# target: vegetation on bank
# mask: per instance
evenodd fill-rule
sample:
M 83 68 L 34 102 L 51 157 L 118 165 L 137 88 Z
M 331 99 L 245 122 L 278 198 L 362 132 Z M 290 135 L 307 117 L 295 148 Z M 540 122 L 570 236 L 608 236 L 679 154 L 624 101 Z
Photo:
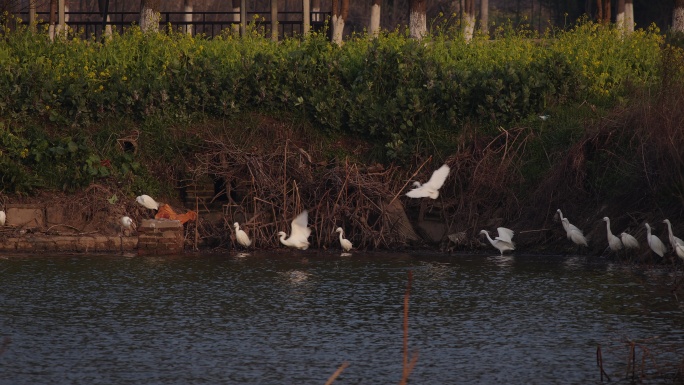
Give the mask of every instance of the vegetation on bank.
M 679 166 L 673 167 L 682 138 L 677 124 L 682 86 L 682 51 L 665 43 L 664 36 L 654 29 L 624 35 L 611 26 L 582 21 L 570 30 L 549 32 L 547 36 L 534 36 L 522 30 L 501 27 L 492 38 L 481 36 L 467 44 L 455 32 L 442 30 L 418 42 L 396 32 L 382 33 L 376 40 L 357 35 L 340 47 L 329 43 L 323 34 L 274 43 L 255 32 L 243 38 L 227 34 L 211 40 L 174 32 L 143 34 L 135 27 L 104 42 L 71 38 L 50 42 L 45 33 L 3 29 L 0 41 L 0 175 L 3 193 L 34 193 L 43 189 L 73 191 L 94 183 L 113 185 L 125 195 L 170 195 L 181 174 L 203 168 L 228 178 L 235 173 L 196 155 L 234 156 L 237 165 L 252 148 L 263 148 L 263 157 L 283 152 L 278 141 L 295 141 L 312 164 L 335 164 L 341 173 L 333 184 L 346 190 L 351 173 L 344 158 L 370 165 L 379 162 L 390 170 L 403 169 L 372 190 L 370 197 L 388 195 L 380 187 L 398 189 L 426 158 L 450 161 L 454 172 L 444 188 L 444 208 L 466 227 L 480 226 L 485 209 L 499 218 L 537 221 L 565 201 L 588 199 L 593 203 L 579 210 L 591 210 L 607 201 L 645 193 L 658 204 L 681 203 L 684 192 Z M 311 196 L 318 202 L 327 196 L 318 182 L 319 171 L 312 170 Z M 292 171 L 264 167 L 284 178 L 291 178 Z M 434 165 L 428 165 L 415 178 L 425 180 Z M 260 127 L 266 116 L 280 123 Z M 543 213 L 528 208 L 553 205 Z M 666 120 L 655 120 L 654 114 L 669 114 Z M 369 219 L 360 214 L 360 223 Z

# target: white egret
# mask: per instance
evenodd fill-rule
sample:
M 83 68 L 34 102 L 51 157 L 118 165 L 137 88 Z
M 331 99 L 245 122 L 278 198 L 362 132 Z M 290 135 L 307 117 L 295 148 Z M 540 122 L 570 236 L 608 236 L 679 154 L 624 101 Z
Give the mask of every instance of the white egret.
M 641 246 L 640 245 L 637 239 L 633 236 L 625 232 L 621 232 L 620 238 L 625 249 L 637 249 Z
M 684 245 L 684 241 L 681 239 L 673 235 L 671 224 L 669 220 L 670 219 L 667 219 L 663 220 L 663 223 L 666 223 L 668 228 L 668 233 L 669 239 L 672 249 L 676 251 L 676 246 L 677 244 Z
M 4 226 L 6 221 L 6 214 L 5 212 L 0 210 L 0 226 Z
M 296 217 L 291 223 L 291 232 L 289 238 L 285 239 L 287 234 L 284 232 L 277 232 L 281 243 L 286 246 L 296 248 L 302 250 L 306 250 L 309 246 L 308 237 L 310 236 L 311 230 L 308 226 L 308 211 L 305 210 Z
M 679 244 L 679 242 L 676 246 L 675 250 L 678 257 L 684 262 L 684 244 Z
M 417 181 L 413 183 L 415 187 L 410 191 L 406 193 L 406 196 L 413 198 L 419 198 L 428 197 L 435 200 L 439 195 L 439 190 L 443 185 L 450 171 L 449 165 L 445 164 L 435 171 L 434 171 L 429 181 L 423 184 Z
M 501 255 L 506 251 L 511 251 L 515 250 L 515 245 L 512 240 L 514 235 L 514 231 L 507 228 L 501 227 L 496 228 L 498 232 L 498 236 L 493 239 L 490 236 L 488 230 L 481 230 L 479 234 L 485 234 L 491 245 L 500 251 Z
M 563 226 L 566 230 L 567 238 L 577 245 L 588 247 L 587 241 L 581 230 L 568 222 L 570 221 L 566 218 L 562 218 L 562 222 Z
M 234 226 L 236 234 L 236 239 L 239 244 L 244 247 L 247 248 L 251 245 L 252 241 L 246 233 L 246 232 L 241 229 L 240 230 L 239 223 L 235 222 L 233 226 Z
M 124 232 L 123 230 L 127 230 L 129 231 L 135 229 L 135 225 L 133 221 L 130 217 L 126 216 L 123 216 L 120 220 L 120 221 L 122 228 L 122 233 Z
M 154 200 L 154 199 L 147 195 L 141 195 L 136 198 L 137 203 L 138 203 L 148 209 L 154 210 L 158 210 L 159 206 L 159 203 Z
M 623 248 L 623 245 L 621 240 L 612 233 L 610 226 L 610 219 L 607 217 L 603 217 L 603 221 L 606 222 L 607 234 L 607 236 L 609 247 L 613 252 L 617 252 Z
M 344 233 L 343 229 L 339 226 L 336 230 L 337 233 L 339 233 L 339 238 L 342 249 L 347 252 L 351 250 L 353 246 L 351 242 L 343 237 Z
M 647 240 L 648 244 L 652 251 L 661 257 L 663 257 L 667 250 L 666 246 L 664 244 L 657 236 L 652 234 L 650 225 L 647 223 L 644 224 L 647 229 Z
M 569 220 L 565 220 L 568 218 L 564 218 L 561 210 L 557 208 L 557 213 L 558 213 L 561 220 L 561 223 L 565 231 L 568 232 L 571 230 L 575 232 L 578 232 L 583 235 L 582 231 L 574 225 L 569 222 Z
M 123 216 L 121 219 L 121 223 L 123 227 L 127 229 L 131 229 L 133 225 L 133 220 L 129 217 L 127 216 Z

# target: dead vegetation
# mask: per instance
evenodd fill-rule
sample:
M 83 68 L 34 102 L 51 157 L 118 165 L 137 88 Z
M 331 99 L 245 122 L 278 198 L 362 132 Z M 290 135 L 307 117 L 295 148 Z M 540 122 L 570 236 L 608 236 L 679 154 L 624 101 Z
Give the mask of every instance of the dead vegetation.
M 341 227 L 352 236 L 351 240 L 357 248 L 398 248 L 418 239 L 407 220 L 400 201 L 395 197 L 402 192 L 403 172 L 398 166 L 364 165 L 350 161 L 349 158 L 325 160 L 320 151 L 309 145 L 305 148 L 303 144 L 289 136 L 276 140 L 268 146 L 240 146 L 232 139 L 215 137 L 206 141 L 206 148 L 198 154 L 194 173 L 199 177 L 207 173 L 225 182 L 225 192 L 228 202 L 223 206 L 228 226 L 236 221 L 246 228 L 255 241 L 255 248 L 269 248 L 278 246 L 277 231 L 289 232 L 290 222 L 302 210 L 309 210 L 309 225 L 313 230 L 311 241 L 313 247 L 324 248 L 335 243 L 337 237 L 336 228 Z

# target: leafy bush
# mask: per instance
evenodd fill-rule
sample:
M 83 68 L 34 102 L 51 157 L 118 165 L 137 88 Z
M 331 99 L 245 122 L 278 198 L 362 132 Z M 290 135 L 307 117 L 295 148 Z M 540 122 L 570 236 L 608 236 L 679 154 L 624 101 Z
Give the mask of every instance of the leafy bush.
M 116 174 L 96 163 L 109 160 L 120 173 L 136 171 L 119 164 L 134 164 L 134 160 L 114 160 L 113 153 L 92 150 L 92 143 L 77 139 L 79 132 L 123 116 L 144 129 L 150 119 L 179 122 L 205 118 L 221 118 L 244 112 L 260 111 L 276 115 L 283 113 L 300 115 L 322 130 L 331 133 L 357 136 L 385 148 L 386 157 L 399 159 L 425 147 L 429 137 L 449 131 L 455 137 L 467 121 L 487 126 L 511 123 L 544 110 L 549 104 L 586 100 L 609 102 L 624 93 L 627 84 L 651 84 L 659 81 L 663 38 L 655 28 L 623 36 L 614 28 L 584 21 L 574 28 L 539 38 L 510 28 L 499 28 L 493 40 L 483 35 L 466 44 L 456 32 L 445 31 L 417 42 L 397 32 L 384 33 L 375 39 L 357 35 L 341 47 L 329 43 L 324 34 L 314 34 L 302 40 L 288 39 L 277 44 L 253 31 L 241 38 L 228 34 L 210 40 L 175 32 L 144 34 L 135 26 L 105 41 L 70 36 L 50 42 L 45 33 L 31 33 L 27 28 L 0 32 L 0 119 L 10 122 L 51 122 L 60 132 L 29 137 L 23 132 L 14 133 L 20 139 L 9 158 L 3 155 L 2 162 L 15 164 L 5 168 L 3 179 L 20 191 L 37 182 L 16 179 L 23 167 L 65 167 L 54 171 L 69 183 L 48 182 L 66 188 Z M 23 145 L 30 149 L 30 161 L 20 157 Z M 99 143 L 102 148 L 112 144 Z

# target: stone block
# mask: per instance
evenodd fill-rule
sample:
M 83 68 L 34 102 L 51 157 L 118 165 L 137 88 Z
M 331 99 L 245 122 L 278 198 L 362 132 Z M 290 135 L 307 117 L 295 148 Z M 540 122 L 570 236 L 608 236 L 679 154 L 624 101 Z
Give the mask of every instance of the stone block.
M 42 205 L 24 204 L 9 204 L 5 206 L 6 218 L 6 225 L 15 227 L 40 228 L 45 227 L 45 209 Z

